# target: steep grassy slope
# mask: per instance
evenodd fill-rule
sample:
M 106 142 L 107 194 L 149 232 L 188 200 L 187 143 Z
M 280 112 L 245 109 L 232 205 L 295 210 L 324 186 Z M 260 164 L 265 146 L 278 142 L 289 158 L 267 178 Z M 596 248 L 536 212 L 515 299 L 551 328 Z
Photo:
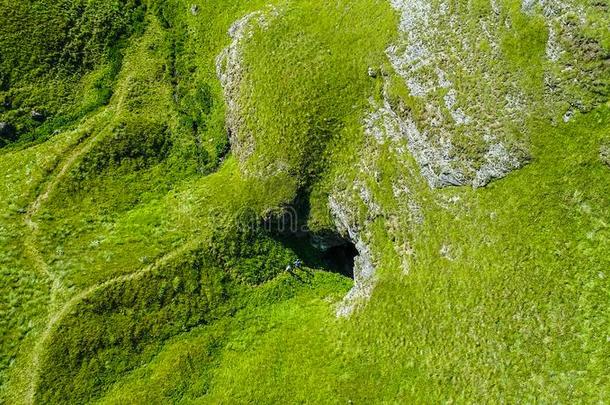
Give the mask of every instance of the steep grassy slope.
M 8 22 L 0 28 L 1 121 L 10 124 L 14 134 L 0 145 L 0 272 L 4 282 L 0 290 L 0 401 L 12 403 L 187 403 L 556 402 L 608 402 L 610 317 L 608 313 L 610 249 L 610 171 L 606 152 L 610 143 L 610 25 L 607 2 L 431 1 L 213 1 L 136 1 L 0 3 Z M 357 250 L 354 281 L 336 273 L 328 254 L 347 246 Z M 274 229 L 293 214 L 299 229 Z M 304 269 L 283 271 L 298 258 L 305 260 Z

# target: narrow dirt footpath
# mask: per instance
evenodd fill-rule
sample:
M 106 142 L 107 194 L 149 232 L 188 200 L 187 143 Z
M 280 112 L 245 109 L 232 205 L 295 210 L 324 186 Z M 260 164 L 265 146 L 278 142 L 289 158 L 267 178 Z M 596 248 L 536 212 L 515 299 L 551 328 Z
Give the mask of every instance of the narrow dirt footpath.
M 160 258 L 155 262 L 133 273 L 117 277 L 94 285 L 82 291 L 61 305 L 58 298 L 64 289 L 61 279 L 54 275 L 44 257 L 37 247 L 36 235 L 38 231 L 37 215 L 44 204 L 65 178 L 69 171 L 79 159 L 89 152 L 103 133 L 106 125 L 97 131 L 95 135 L 80 140 L 66 158 L 58 164 L 55 171 L 47 179 L 41 191 L 29 207 L 26 213 L 24 220 L 28 230 L 24 239 L 24 250 L 38 270 L 51 282 L 51 289 L 49 306 L 50 310 L 45 329 L 38 338 L 31 354 L 30 365 L 27 370 L 30 374 L 28 391 L 25 399 L 26 403 L 33 404 L 40 380 L 40 375 L 44 350 L 55 328 L 82 300 L 103 289 L 116 284 L 136 279 L 174 259 L 195 246 L 196 242 L 184 245 Z

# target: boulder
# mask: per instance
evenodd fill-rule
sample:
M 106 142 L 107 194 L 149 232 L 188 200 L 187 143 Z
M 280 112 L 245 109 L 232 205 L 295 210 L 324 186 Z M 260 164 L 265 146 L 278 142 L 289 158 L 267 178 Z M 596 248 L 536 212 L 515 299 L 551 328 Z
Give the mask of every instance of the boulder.
M 610 167 L 610 143 L 606 143 L 601 146 L 599 155 L 602 162 L 606 165 Z
M 36 110 L 32 110 L 31 113 L 31 118 L 36 121 L 38 122 L 42 122 L 46 120 L 45 114 Z
M 13 141 L 16 140 L 17 135 L 15 127 L 11 124 L 6 122 L 0 122 L 0 139 L 5 140 Z

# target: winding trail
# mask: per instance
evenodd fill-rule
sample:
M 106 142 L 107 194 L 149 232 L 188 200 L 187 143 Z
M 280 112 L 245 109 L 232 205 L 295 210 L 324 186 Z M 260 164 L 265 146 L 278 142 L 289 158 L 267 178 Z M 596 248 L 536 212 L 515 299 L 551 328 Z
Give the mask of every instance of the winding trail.
M 38 340 L 32 353 L 30 371 L 35 374 L 31 377 L 26 402 L 33 404 L 37 378 L 40 366 L 40 353 L 49 325 L 53 325 L 62 310 L 57 310 L 58 303 L 57 297 L 59 292 L 64 288 L 60 278 L 53 274 L 43 255 L 37 247 L 36 235 L 39 227 L 35 219 L 41 208 L 78 159 L 90 150 L 103 131 L 104 126 L 96 135 L 77 140 L 76 144 L 68 156 L 57 164 L 54 171 L 47 178 L 41 191 L 27 209 L 24 221 L 29 231 L 25 233 L 24 242 L 24 253 L 29 257 L 37 270 L 51 282 L 49 309 L 49 317 L 47 321 L 47 327 Z
M 37 247 L 37 242 L 35 237 L 38 231 L 38 224 L 35 219 L 41 208 L 77 161 L 88 152 L 91 150 L 95 143 L 102 135 L 109 124 L 107 123 L 95 131 L 94 135 L 86 135 L 79 138 L 68 155 L 64 159 L 59 161 L 55 166 L 52 173 L 44 180 L 42 189 L 37 195 L 35 199 L 29 206 L 26 212 L 24 220 L 25 224 L 29 231 L 25 233 L 24 242 L 24 251 L 32 260 L 36 267 L 44 276 L 51 281 L 51 309 L 57 304 L 57 293 L 62 290 L 63 286 L 60 279 L 54 275 L 44 257 Z M 82 125 L 93 124 L 98 117 L 103 117 L 113 112 L 113 107 L 107 109 L 85 121 Z
M 33 370 L 33 376 L 28 394 L 28 402 L 33 404 L 40 378 L 41 364 L 41 358 L 45 347 L 60 321 L 70 314 L 73 309 L 82 301 L 100 291 L 113 285 L 137 279 L 165 264 L 196 246 L 196 241 L 180 247 L 160 258 L 155 262 L 135 272 L 108 280 L 90 287 L 82 291 L 71 299 L 58 311 L 53 314 L 49 319 L 46 327 L 39 338 L 34 348 L 32 360 Z
M 50 280 L 52 284 L 51 291 L 51 308 L 56 304 L 56 293 L 63 288 L 61 280 L 53 274 L 43 256 L 41 252 L 38 250 L 35 236 L 38 230 L 38 224 L 35 220 L 35 216 L 39 213 L 41 207 L 75 163 L 83 155 L 90 150 L 98 136 L 93 136 L 84 140 L 79 140 L 74 149 L 67 158 L 59 164 L 60 170 L 51 179 L 47 181 L 41 193 L 39 193 L 34 201 L 27 210 L 24 220 L 26 225 L 29 230 L 25 235 L 24 240 L 24 246 L 26 254 L 31 258 L 38 270 L 42 272 L 44 276 Z
M 36 217 L 42 207 L 78 160 L 91 150 L 109 124 L 97 129 L 95 135 L 78 139 L 69 155 L 57 164 L 54 171 L 46 179 L 41 191 L 27 209 L 24 220 L 27 230 L 24 239 L 24 252 L 31 260 L 37 270 L 51 282 L 49 314 L 45 327 L 38 338 L 31 354 L 29 370 L 31 374 L 25 400 L 28 404 L 33 404 L 40 380 L 42 360 L 44 350 L 57 326 L 81 301 L 97 292 L 113 285 L 136 279 L 165 264 L 195 246 L 196 242 L 186 244 L 170 252 L 153 263 L 137 271 L 96 284 L 82 291 L 61 305 L 57 296 L 65 289 L 60 278 L 53 274 L 41 251 L 37 247 L 36 235 L 39 228 Z
M 59 163 L 45 181 L 41 191 L 26 211 L 24 221 L 29 231 L 24 238 L 24 251 L 31 259 L 35 266 L 51 283 L 49 314 L 45 328 L 41 332 L 37 339 L 31 354 L 29 371 L 31 375 L 26 395 L 26 403 L 33 404 L 39 387 L 45 349 L 51 342 L 53 334 L 62 320 L 71 315 L 72 311 L 84 300 L 98 292 L 114 285 L 137 279 L 162 266 L 197 246 L 199 240 L 193 240 L 171 251 L 160 257 L 153 263 L 131 273 L 115 277 L 109 280 L 88 287 L 62 303 L 60 299 L 62 290 L 66 292 L 60 277 L 54 274 L 37 246 L 36 235 L 39 229 L 36 217 L 42 207 L 78 160 L 90 151 L 112 120 L 107 118 L 107 123 L 96 130 L 94 135 L 79 139 L 71 152 Z M 261 11 L 252 13 L 237 21 L 229 31 L 230 35 L 233 39 L 233 45 L 228 47 L 217 60 L 217 66 L 219 78 L 225 88 L 230 85 L 228 75 L 220 69 L 220 60 L 226 58 L 230 62 L 237 63 L 238 56 L 237 45 L 243 37 L 248 35 L 247 27 L 251 18 L 257 18 L 260 25 L 265 22 L 264 16 Z M 117 95 L 114 106 L 119 110 L 127 99 L 127 93 Z M 110 106 L 100 114 L 108 113 L 112 116 L 114 108 Z M 271 14 L 278 13 L 271 6 Z

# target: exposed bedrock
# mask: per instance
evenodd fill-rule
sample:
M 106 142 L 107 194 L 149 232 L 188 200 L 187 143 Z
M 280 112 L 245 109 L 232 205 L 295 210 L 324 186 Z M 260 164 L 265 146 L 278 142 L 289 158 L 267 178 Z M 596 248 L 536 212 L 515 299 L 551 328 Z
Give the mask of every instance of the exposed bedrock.
M 378 138 L 404 139 L 421 168 L 421 172 L 432 188 L 467 185 L 481 187 L 523 166 L 529 160 L 526 122 L 531 115 L 544 111 L 551 119 L 560 116 L 567 122 L 576 111 L 587 111 L 607 99 L 610 68 L 608 51 L 603 49 L 599 39 L 584 33 L 590 23 L 588 16 L 589 9 L 602 6 L 601 2 L 587 8 L 574 1 L 524 0 L 521 13 L 533 23 L 541 19 L 548 30 L 548 40 L 543 54 L 545 71 L 540 83 L 543 90 L 529 88 L 534 72 L 519 72 L 507 60 L 503 42 L 513 31 L 514 17 L 501 1 L 491 0 L 488 7 L 463 7 L 447 1 L 407 0 L 391 0 L 391 4 L 400 14 L 400 38 L 386 50 L 392 67 L 406 89 L 409 97 L 396 97 L 392 78 L 386 75 L 383 102 L 372 101 L 375 110 L 365 119 L 367 133 Z M 477 20 L 476 25 L 463 22 Z M 474 19 L 472 9 L 479 14 Z

